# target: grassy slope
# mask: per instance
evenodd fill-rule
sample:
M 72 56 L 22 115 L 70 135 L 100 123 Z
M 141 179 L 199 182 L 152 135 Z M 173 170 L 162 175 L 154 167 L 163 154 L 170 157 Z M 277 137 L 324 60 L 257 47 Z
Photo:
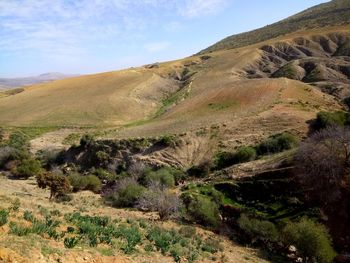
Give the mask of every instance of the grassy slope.
M 350 22 L 350 1 L 346 0 L 333 0 L 333 1 L 313 7 L 279 22 L 259 29 L 244 33 L 230 36 L 207 48 L 200 52 L 200 54 L 226 49 L 236 48 L 254 44 L 270 39 L 287 34 L 300 30 L 319 28 L 329 26 L 349 24 Z

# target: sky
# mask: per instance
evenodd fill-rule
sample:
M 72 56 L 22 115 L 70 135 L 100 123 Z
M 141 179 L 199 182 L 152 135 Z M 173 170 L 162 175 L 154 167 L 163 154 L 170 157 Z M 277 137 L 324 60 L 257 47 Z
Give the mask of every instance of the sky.
M 49 72 L 59 72 L 67 74 L 87 74 L 115 70 L 157 62 L 179 59 L 196 53 L 222 39 L 230 35 L 255 29 L 280 20 L 317 4 L 327 2 L 326 0 L 193 0 L 0 0 L 0 77 L 14 77 L 31 76 Z

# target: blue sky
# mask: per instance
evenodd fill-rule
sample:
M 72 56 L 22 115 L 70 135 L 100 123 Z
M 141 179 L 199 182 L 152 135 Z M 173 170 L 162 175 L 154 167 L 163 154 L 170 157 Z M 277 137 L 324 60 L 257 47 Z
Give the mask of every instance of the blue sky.
M 328 1 L 313 0 L 131 0 L 0 0 L 0 77 L 14 77 L 35 75 L 47 72 L 57 72 L 77 74 L 91 73 L 115 70 L 160 61 L 170 60 L 189 56 L 230 35 L 254 29 L 277 21 L 317 4 Z

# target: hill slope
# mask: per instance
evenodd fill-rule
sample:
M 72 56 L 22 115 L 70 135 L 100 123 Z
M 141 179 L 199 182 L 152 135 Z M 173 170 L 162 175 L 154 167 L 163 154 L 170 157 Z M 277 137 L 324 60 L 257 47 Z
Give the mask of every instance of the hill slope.
M 270 39 L 297 31 L 324 27 L 329 26 L 342 25 L 350 23 L 350 1 L 346 0 L 334 0 L 330 2 L 318 5 L 274 24 L 266 26 L 262 28 L 248 32 L 231 36 L 224 39 L 202 51 L 198 54 L 202 54 L 219 50 L 236 48 L 258 43 Z

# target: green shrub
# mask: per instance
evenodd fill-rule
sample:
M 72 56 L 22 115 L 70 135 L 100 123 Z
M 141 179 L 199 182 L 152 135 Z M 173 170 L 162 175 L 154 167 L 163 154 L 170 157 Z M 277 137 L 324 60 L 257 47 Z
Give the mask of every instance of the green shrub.
M 228 167 L 235 164 L 247 162 L 252 161 L 256 159 L 257 155 L 255 148 L 251 147 L 240 147 L 235 153 L 227 152 L 220 152 L 215 155 L 214 160 L 215 167 L 216 169 L 220 169 Z
M 0 210 L 0 227 L 4 225 L 8 222 L 8 211 L 4 210 Z
M 242 147 L 238 149 L 238 150 L 235 154 L 235 159 L 237 163 L 242 163 L 251 161 L 255 160 L 257 155 L 256 150 L 252 147 Z
M 184 253 L 184 249 L 180 244 L 176 244 L 171 247 L 169 253 L 170 251 L 170 254 L 173 258 L 175 262 L 181 262 L 181 257 L 182 257 Z
M 154 183 L 158 183 L 165 186 L 166 187 L 174 187 L 175 185 L 175 180 L 171 170 L 168 168 L 161 168 L 160 170 L 154 171 L 151 170 L 146 172 L 144 176 L 145 177 L 141 179 L 142 183 L 146 186 L 152 185 Z
M 28 148 L 28 136 L 27 136 L 23 133 L 19 131 L 16 131 L 11 134 L 7 143 L 7 145 L 14 148 L 19 150 L 23 150 Z
M 32 159 L 23 159 L 19 164 L 13 171 L 14 175 L 19 178 L 23 178 L 26 179 L 33 176 L 38 175 L 41 171 L 41 165 L 39 161 Z
M 201 196 L 196 196 L 191 199 L 191 200 L 187 207 L 187 212 L 193 220 L 202 224 L 206 226 L 217 227 L 220 223 L 220 215 L 218 205 L 207 197 Z
M 107 193 L 104 197 L 107 203 L 115 207 L 133 207 L 138 199 L 146 189 L 135 181 L 135 180 L 128 178 L 124 178 L 126 179 L 121 179 L 117 184 L 117 185 L 116 189 Z
M 173 239 L 174 237 L 173 232 L 168 231 L 160 228 L 159 227 L 155 227 L 150 229 L 147 235 L 148 240 L 152 241 L 155 245 L 158 250 L 162 252 L 161 253 L 165 255 L 169 250 L 171 245 L 173 244 Z
M 269 138 L 265 141 L 261 142 L 256 148 L 257 148 L 257 153 L 260 155 L 271 154 L 280 152 L 291 149 L 297 145 L 298 141 L 294 136 L 288 133 L 282 133 L 284 134 L 277 135 Z
M 108 182 L 112 182 L 116 180 L 117 176 L 115 174 L 111 173 L 108 171 L 102 168 L 99 168 L 95 169 L 92 173 L 98 177 L 101 181 L 106 180 Z
M 341 111 L 333 112 L 327 112 L 323 111 L 318 113 L 314 124 L 314 128 L 317 130 L 323 129 L 330 126 L 342 126 L 349 125 L 350 123 L 350 114 L 346 112 Z
M 309 261 L 311 259 L 317 262 L 324 263 L 328 263 L 332 262 L 336 255 L 335 251 L 332 247 L 332 244 L 330 236 L 327 230 L 323 225 L 316 223 L 309 219 L 304 218 L 300 222 L 294 223 L 291 222 L 287 224 L 283 231 L 283 241 L 287 246 L 293 245 L 297 248 L 297 252 L 303 257 L 305 262 Z
M 260 241 L 264 243 L 264 244 L 268 244 L 270 242 L 275 242 L 277 241 L 279 236 L 278 231 L 274 224 L 268 221 L 264 221 L 256 219 L 251 219 L 245 215 L 242 215 L 238 220 L 238 224 L 240 228 L 244 231 L 245 234 L 250 240 L 253 244 Z
M 102 184 L 100 180 L 97 176 L 93 175 L 83 176 L 79 174 L 75 173 L 68 176 L 68 179 L 70 183 L 73 188 L 73 191 L 76 192 L 84 190 L 89 190 L 93 192 L 97 193 L 101 190 Z

